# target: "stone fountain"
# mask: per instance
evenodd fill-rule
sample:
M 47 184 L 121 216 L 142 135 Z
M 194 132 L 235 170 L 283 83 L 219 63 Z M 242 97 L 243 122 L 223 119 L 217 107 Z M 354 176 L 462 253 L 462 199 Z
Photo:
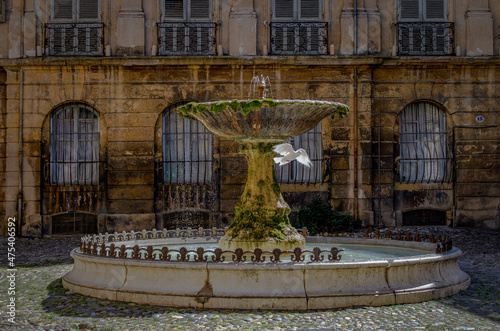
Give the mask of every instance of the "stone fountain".
M 239 143 L 241 152 L 246 156 L 248 171 L 245 188 L 236 205 L 234 220 L 226 230 L 226 234 L 219 242 L 219 248 L 230 250 L 241 248 L 248 251 L 257 248 L 268 250 L 276 248 L 283 250 L 291 250 L 297 247 L 305 248 L 305 239 L 290 224 L 288 217 L 291 210 L 283 198 L 275 173 L 273 158 L 276 154 L 273 150 L 273 146 L 312 129 L 323 119 L 328 116 L 345 116 L 349 110 L 348 106 L 337 102 L 290 100 L 275 100 L 267 97 L 269 78 L 255 76 L 252 81 L 252 90 L 258 89 L 259 99 L 206 102 L 207 103 L 189 103 L 176 109 L 176 115 L 199 121 L 210 131 L 218 136 L 233 139 Z
M 83 236 L 80 247 L 70 253 L 75 262 L 72 270 L 63 277 L 62 284 L 68 290 L 85 295 L 105 299 L 155 305 L 212 309 L 269 309 L 292 310 L 327 309 L 356 306 L 375 306 L 419 302 L 455 294 L 469 286 L 471 278 L 459 268 L 457 260 L 463 253 L 447 239 L 424 239 L 418 234 L 394 235 L 389 232 L 363 238 L 341 237 L 306 237 L 308 245 L 318 245 L 311 249 L 303 248 L 306 239 L 290 225 L 288 217 L 290 209 L 282 197 L 274 171 L 272 147 L 294 136 L 307 132 L 326 116 L 346 116 L 349 107 L 340 103 L 319 101 L 277 100 L 265 97 L 269 80 L 262 77 L 253 79 L 259 92 L 258 99 L 190 103 L 176 109 L 178 115 L 200 121 L 214 134 L 237 141 L 246 157 L 248 165 L 248 177 L 245 188 L 236 206 L 234 220 L 227 229 L 196 229 L 156 230 Z M 345 245 L 342 260 L 336 245 Z M 357 259 L 355 254 L 362 251 L 368 252 Z

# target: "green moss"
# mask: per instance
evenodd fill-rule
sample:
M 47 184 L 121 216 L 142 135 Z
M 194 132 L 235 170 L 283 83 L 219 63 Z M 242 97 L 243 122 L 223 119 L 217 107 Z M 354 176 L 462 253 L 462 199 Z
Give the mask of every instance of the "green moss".
M 287 237 L 283 232 L 287 229 L 291 229 L 289 220 L 286 211 L 282 209 L 277 209 L 255 208 L 250 210 L 242 207 L 235 209 L 235 219 L 227 229 L 225 233 L 235 238 L 250 240 L 261 240 L 270 237 L 283 240 Z
M 217 102 L 219 103 L 212 104 L 210 110 L 211 112 L 215 113 L 219 113 L 223 111 L 226 107 L 226 103 L 224 102 Z
M 260 100 L 256 99 L 252 100 L 248 103 L 251 108 L 253 109 L 257 109 L 261 108 L 262 104 Z

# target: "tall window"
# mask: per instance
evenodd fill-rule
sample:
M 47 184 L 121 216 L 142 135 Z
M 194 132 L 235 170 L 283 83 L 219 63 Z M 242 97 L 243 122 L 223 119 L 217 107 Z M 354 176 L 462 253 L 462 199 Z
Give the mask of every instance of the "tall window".
M 410 105 L 405 108 L 400 115 L 400 181 L 405 183 L 428 182 L 441 182 L 449 180 L 451 171 L 450 160 L 447 145 L 446 113 L 433 104 L 425 102 L 419 102 Z
M 293 161 L 283 166 L 275 165 L 276 173 L 278 181 L 282 183 L 321 183 L 322 179 L 322 148 L 321 121 L 315 128 L 301 135 L 291 138 L 288 142 L 293 146 L 295 151 L 302 147 L 306 151 L 312 162 L 312 167 L 308 168 L 296 161 Z
M 100 144 L 99 121 L 99 116 L 95 111 L 86 105 L 74 103 L 62 107 L 54 111 L 51 116 L 50 123 L 50 183 L 57 185 L 96 185 L 99 181 L 99 148 Z
M 52 20 L 77 21 L 94 21 L 100 19 L 100 0 L 52 0 Z
M 319 20 L 321 16 L 322 5 L 322 1 L 316 0 L 273 0 L 273 14 L 275 20 L 284 20 L 291 21 L 289 20 L 302 21 Z
M 404 56 L 409 55 L 415 55 L 419 56 L 424 55 L 438 56 L 443 55 L 447 56 L 454 55 L 454 22 L 445 22 L 446 16 L 446 0 L 399 0 L 398 8 L 399 18 L 397 25 L 398 27 L 398 55 Z
M 102 56 L 104 48 L 104 26 L 100 18 L 100 8 L 101 4 L 100 0 L 51 0 L 51 23 L 45 24 L 45 40 L 46 54 L 50 56 Z
M 212 0 L 163 0 L 163 9 L 164 19 L 169 21 L 173 20 L 180 21 L 211 21 L 212 4 Z
M 328 22 L 321 22 L 322 1 L 316 0 L 273 0 L 273 20 L 270 24 L 270 28 L 271 36 L 270 40 L 271 44 L 271 53 L 277 55 L 319 55 L 326 54 L 328 41 Z
M 172 109 L 180 105 L 177 104 L 171 107 L 164 112 L 163 119 L 163 174 L 165 183 L 210 183 L 212 180 L 212 134 L 198 121 L 181 118 L 173 113 Z

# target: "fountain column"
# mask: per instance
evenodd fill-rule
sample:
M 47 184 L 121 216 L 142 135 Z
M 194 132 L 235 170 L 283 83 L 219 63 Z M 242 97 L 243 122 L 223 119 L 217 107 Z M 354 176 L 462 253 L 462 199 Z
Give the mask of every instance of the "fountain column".
M 240 141 L 240 148 L 247 158 L 248 172 L 245 188 L 235 208 L 235 218 L 226 231 L 226 235 L 220 240 L 219 245 L 222 249 L 232 250 L 239 248 L 246 250 L 253 250 L 258 247 L 264 250 L 272 250 L 277 247 L 283 250 L 292 250 L 297 247 L 305 248 L 305 239 L 290 224 L 288 216 L 291 210 L 283 198 L 275 173 L 273 158 L 275 154 L 272 148 L 278 141 Z

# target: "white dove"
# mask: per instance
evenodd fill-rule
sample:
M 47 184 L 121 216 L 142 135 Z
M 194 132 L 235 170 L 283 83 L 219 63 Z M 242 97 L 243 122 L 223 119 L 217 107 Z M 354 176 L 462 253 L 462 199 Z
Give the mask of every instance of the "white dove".
M 274 151 L 283 156 L 279 157 L 274 157 L 275 163 L 279 163 L 280 166 L 284 165 L 294 160 L 296 160 L 306 166 L 311 168 L 312 163 L 306 151 L 302 147 L 295 152 L 292 145 L 288 143 L 276 145 L 273 148 Z

